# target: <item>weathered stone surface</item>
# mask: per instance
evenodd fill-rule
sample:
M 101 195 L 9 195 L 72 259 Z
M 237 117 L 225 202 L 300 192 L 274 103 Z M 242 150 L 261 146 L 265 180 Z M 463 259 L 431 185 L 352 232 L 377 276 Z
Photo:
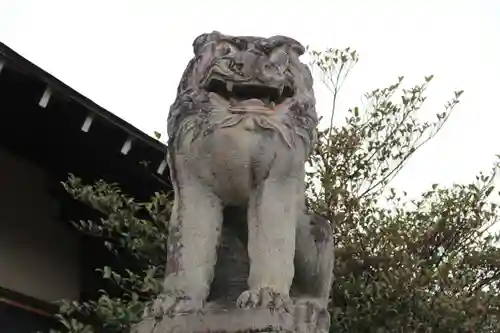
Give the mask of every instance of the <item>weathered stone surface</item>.
M 273 313 L 266 309 L 242 309 L 234 308 L 229 310 L 224 310 L 195 314 L 178 315 L 173 317 L 164 317 L 160 320 L 156 320 L 152 318 L 145 319 L 137 328 L 138 332 L 165 333 L 231 332 L 295 332 L 294 318 L 290 313 Z
M 326 219 L 305 213 L 305 163 L 316 141 L 317 118 L 312 76 L 307 66 L 298 59 L 304 51 L 303 45 L 290 38 L 279 36 L 269 38 L 228 36 L 213 32 L 198 37 L 193 44 L 195 57 L 189 62 L 179 85 L 176 99 L 171 107 L 168 120 L 168 159 L 175 196 L 175 201 L 169 226 L 168 251 L 164 291 L 145 312 L 145 316 L 162 317 L 161 332 L 174 331 L 177 324 L 186 332 L 203 331 L 246 331 L 270 326 L 269 331 L 288 331 L 315 332 L 315 328 L 308 326 L 302 313 L 321 313 L 323 330 L 329 330 L 326 309 L 332 280 L 333 248 L 332 228 Z M 152 319 L 145 319 L 139 332 L 150 332 L 144 328 Z M 219 312 L 208 311 L 207 302 L 219 308 Z M 307 299 L 314 299 L 314 306 L 303 307 Z M 194 314 L 203 311 L 204 315 Z
M 194 313 L 186 314 L 179 314 L 172 316 L 164 316 L 156 318 L 152 317 L 145 317 L 144 321 L 142 322 L 133 329 L 132 333 L 179 333 L 240 332 L 288 332 L 305 333 L 309 332 L 324 333 L 328 333 L 329 321 L 328 313 L 321 312 L 309 303 L 305 303 L 294 307 L 295 311 L 293 313 L 274 311 L 262 308 L 250 309 L 231 308 L 231 309 L 208 309 Z

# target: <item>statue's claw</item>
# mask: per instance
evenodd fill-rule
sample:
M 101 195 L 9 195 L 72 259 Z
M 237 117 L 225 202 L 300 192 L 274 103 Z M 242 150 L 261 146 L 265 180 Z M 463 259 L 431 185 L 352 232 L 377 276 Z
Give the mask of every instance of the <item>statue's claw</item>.
M 268 308 L 272 310 L 282 310 L 287 312 L 291 312 L 292 304 L 290 297 L 286 295 L 276 292 L 270 288 L 263 288 L 258 290 L 248 290 L 244 292 L 238 297 L 237 302 L 237 306 L 240 308 L 255 308 L 259 307 Z
M 253 290 L 249 290 L 245 291 L 238 297 L 237 302 L 237 307 L 242 308 L 250 308 L 257 307 L 257 306 L 259 302 L 259 291 Z

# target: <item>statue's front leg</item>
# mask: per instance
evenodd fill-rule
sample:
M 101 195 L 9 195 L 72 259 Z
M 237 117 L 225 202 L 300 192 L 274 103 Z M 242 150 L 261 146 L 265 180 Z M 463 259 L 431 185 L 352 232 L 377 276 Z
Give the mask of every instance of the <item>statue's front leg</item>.
M 186 177 L 180 169 L 180 175 L 176 173 L 175 199 L 169 227 L 166 270 L 164 284 L 164 291 L 153 304 L 153 315 L 183 313 L 201 309 L 208 295 L 210 286 L 213 279 L 216 257 L 216 250 L 220 235 L 222 222 L 222 209 L 220 200 L 207 188 L 191 177 Z
M 249 290 L 243 293 L 238 300 L 238 307 L 264 307 L 289 309 L 290 304 L 289 293 L 294 274 L 294 261 L 297 206 L 297 179 L 290 177 L 270 177 L 258 187 L 250 197 L 248 211 L 248 253 L 250 261 L 250 268 L 248 280 Z

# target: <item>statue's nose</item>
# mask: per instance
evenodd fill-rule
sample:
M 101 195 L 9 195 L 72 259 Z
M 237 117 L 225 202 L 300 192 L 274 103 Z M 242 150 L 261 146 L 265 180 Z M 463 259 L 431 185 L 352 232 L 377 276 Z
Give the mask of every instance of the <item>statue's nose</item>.
M 259 59 L 259 55 L 256 54 L 252 52 L 246 52 L 240 53 L 240 55 L 236 60 L 235 58 L 234 65 L 235 69 L 242 73 L 246 77 L 254 77 L 254 76 L 259 73 L 255 73 Z

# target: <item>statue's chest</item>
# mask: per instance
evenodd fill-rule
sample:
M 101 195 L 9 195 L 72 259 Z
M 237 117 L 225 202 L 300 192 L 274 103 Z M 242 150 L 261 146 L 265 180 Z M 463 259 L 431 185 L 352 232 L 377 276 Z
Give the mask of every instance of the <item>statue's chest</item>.
M 256 132 L 234 128 L 225 130 L 223 129 L 214 135 L 214 140 L 217 144 L 211 159 L 211 167 L 212 171 L 215 176 L 216 183 L 222 195 L 226 194 L 228 198 L 234 198 L 238 201 L 238 197 L 246 198 L 252 190 L 265 180 L 271 169 L 273 161 L 275 157 L 272 141 L 265 137 L 261 131 Z
M 280 140 L 273 131 L 246 127 L 246 123 L 242 122 L 232 127 L 220 128 L 206 136 L 197 140 L 191 147 L 189 153 L 193 162 L 197 163 L 196 170 L 202 180 L 214 188 L 225 202 L 237 204 L 246 201 L 251 191 L 267 178 L 272 168 L 273 163 L 277 156 L 278 151 L 282 150 Z
M 250 117 L 231 125 L 219 127 L 204 135 L 197 137 L 189 149 L 189 155 L 201 157 L 208 162 L 208 166 L 212 169 L 231 169 L 236 168 L 240 172 L 250 171 L 253 168 L 268 164 L 272 160 L 278 145 L 281 146 L 280 140 L 274 129 L 265 129 L 255 124 L 254 119 Z

